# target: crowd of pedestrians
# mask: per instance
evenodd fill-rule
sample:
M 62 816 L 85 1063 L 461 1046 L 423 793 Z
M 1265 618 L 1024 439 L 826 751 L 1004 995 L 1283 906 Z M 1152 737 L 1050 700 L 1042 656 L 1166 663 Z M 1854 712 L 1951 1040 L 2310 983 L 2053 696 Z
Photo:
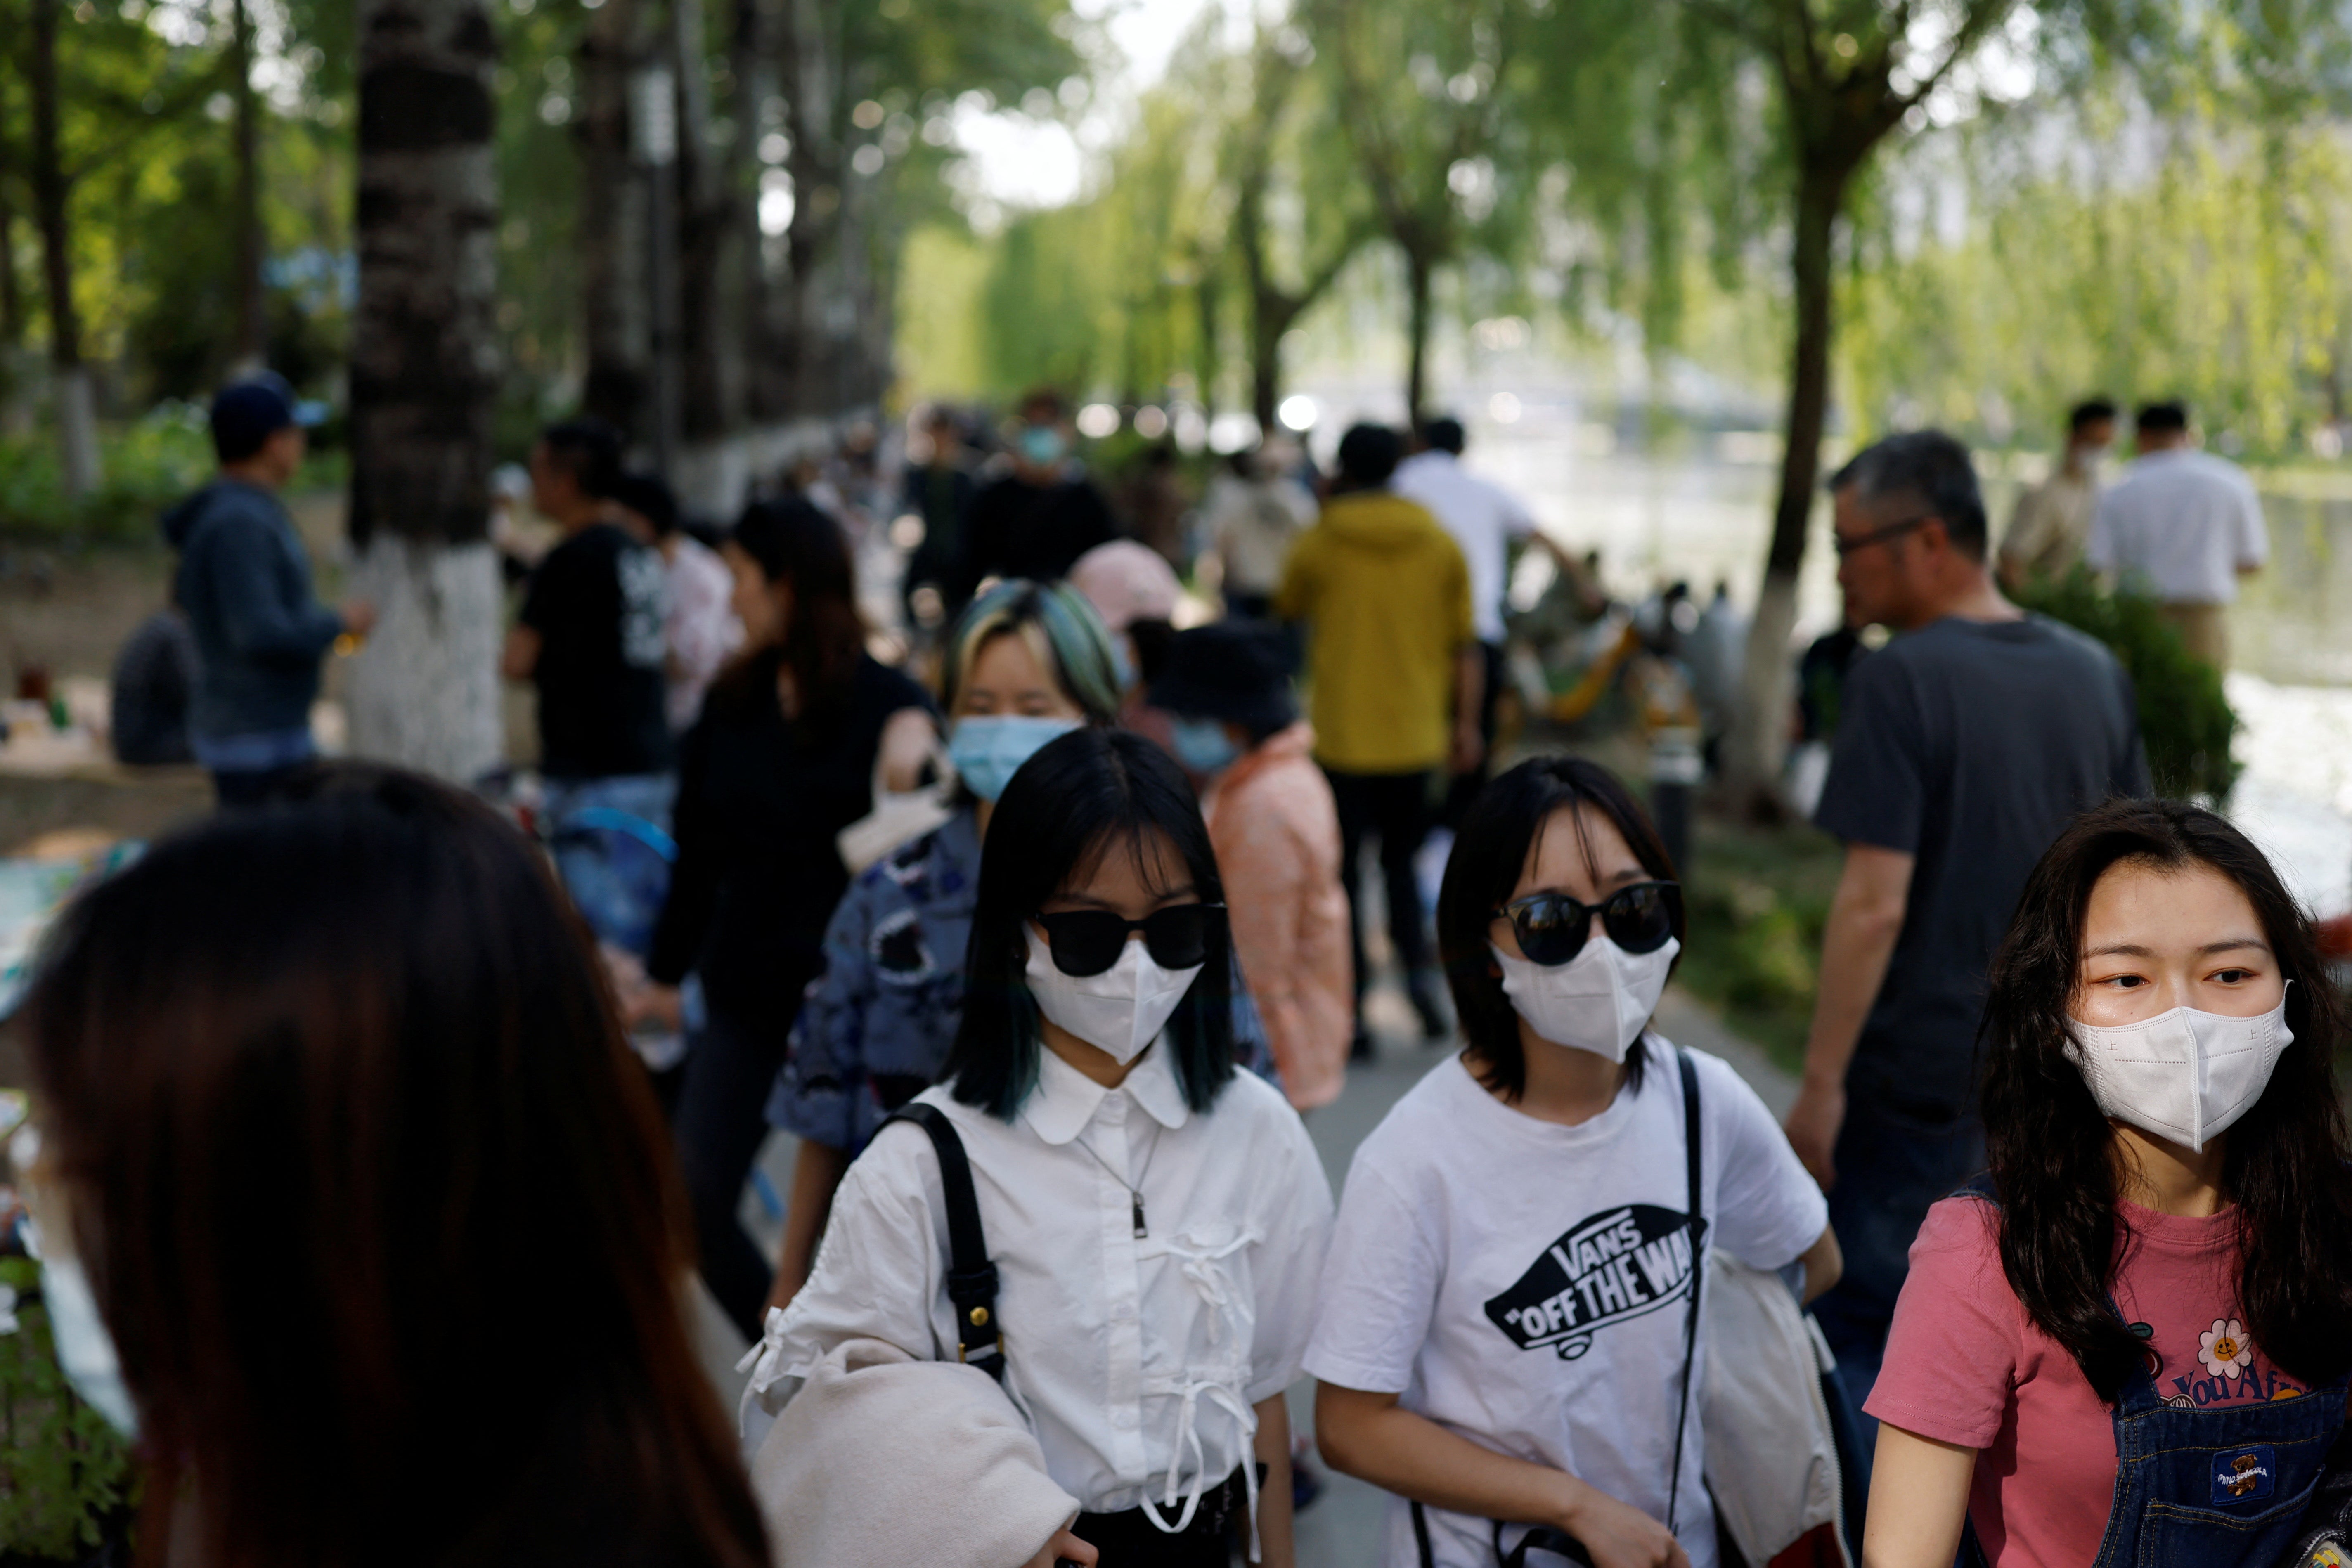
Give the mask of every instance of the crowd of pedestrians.
M 2264 543 L 2240 474 L 2180 446 L 2177 405 L 2139 411 L 2140 461 L 2105 493 L 2093 468 L 2116 411 L 2078 408 L 2067 457 L 1997 552 L 1969 451 L 1934 431 L 1878 441 L 1828 484 L 1847 623 L 1895 635 L 1839 661 L 1834 745 L 1816 820 L 1844 844 L 1800 1094 L 1782 1123 L 1726 1062 L 1658 1034 L 1659 1002 L 1694 933 L 1679 868 L 1642 798 L 1598 762 L 1547 752 L 1501 766 L 1493 715 L 1512 550 L 1553 547 L 1521 504 L 1462 468 L 1463 427 L 1350 427 L 1312 493 L 1273 447 L 1220 474 L 1192 534 L 1132 498 L 1168 480 L 1148 463 L 1115 509 L 1077 461 L 1058 396 L 1024 399 L 997 473 L 972 469 L 966 426 L 936 414 L 907 470 L 907 609 L 931 662 L 886 663 L 860 609 L 857 538 L 815 485 L 751 502 L 713 550 L 593 420 L 551 426 L 531 453 L 530 498 L 559 540 L 530 566 L 502 668 L 536 689 L 546 816 L 635 822 L 667 861 L 640 952 L 601 926 L 577 871 L 474 794 L 391 770 L 315 763 L 305 718 L 323 649 L 371 613 L 320 607 L 275 491 L 302 440 L 283 395 L 263 385 L 215 409 L 224 475 L 169 523 L 198 651 L 196 742 L 226 807 L 79 899 L 48 942 L 26 1012 L 39 1100 L 16 1145 L 65 1373 L 147 1463 L 142 1530 L 204 1564 L 532 1561 L 1170 1568 L 1297 1561 L 1291 1384 L 1311 1374 L 1319 1460 L 1386 1490 L 1388 1568 L 1588 1562 L 1610 1568 L 2326 1563 L 2352 1520 L 2352 1462 L 2337 1452 L 2352 1373 L 2352 1153 L 2331 1075 L 2342 1019 L 2306 920 L 2259 849 L 2203 807 L 2151 799 L 2133 685 L 2106 649 L 2003 595 L 2084 561 L 2153 582 L 2189 645 Z M 1442 1055 L 1360 1146 L 1336 1198 L 1306 1128 L 1364 1056 L 1372 860 L 1399 982 Z M 690 1352 L 694 1273 L 752 1347 L 734 1431 Z M 772 1259 L 738 1219 L 754 1158 L 772 1127 L 800 1140 Z M 1188 540 L 1218 558 L 1225 616 L 1199 620 Z M 1454 833 L 1431 919 L 1414 860 L 1440 822 Z

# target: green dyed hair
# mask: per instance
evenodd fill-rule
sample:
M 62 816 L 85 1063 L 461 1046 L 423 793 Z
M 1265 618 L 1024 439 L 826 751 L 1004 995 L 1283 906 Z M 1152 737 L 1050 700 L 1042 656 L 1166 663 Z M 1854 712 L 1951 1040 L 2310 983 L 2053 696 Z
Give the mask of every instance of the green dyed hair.
M 1067 584 L 1013 579 L 999 583 L 972 601 L 955 627 L 943 676 L 942 709 L 952 715 L 961 689 L 982 647 L 996 637 L 1009 634 L 1022 637 L 1064 692 L 1085 710 L 1090 723 L 1112 724 L 1121 703 L 1121 688 L 1109 634 L 1090 604 Z

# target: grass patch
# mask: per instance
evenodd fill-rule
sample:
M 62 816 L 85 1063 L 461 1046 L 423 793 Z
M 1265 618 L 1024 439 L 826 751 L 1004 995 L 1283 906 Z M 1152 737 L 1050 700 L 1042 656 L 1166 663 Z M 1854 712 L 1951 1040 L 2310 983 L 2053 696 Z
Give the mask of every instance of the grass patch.
M 1686 880 L 1688 935 L 1676 980 L 1719 1011 L 1730 1030 L 1764 1048 L 1775 1063 L 1793 1074 L 1801 1070 L 1804 1042 L 1812 1010 L 1823 929 L 1842 865 L 1843 848 L 1836 839 L 1807 825 L 1766 828 L 1735 824 L 1702 816 L 1696 825 L 1691 867 Z
M 215 468 L 205 410 L 193 404 L 164 403 L 131 424 L 103 428 L 100 442 L 101 485 L 94 493 L 76 500 L 67 497 L 55 431 L 45 429 L 28 437 L 0 438 L 0 542 L 70 553 L 85 547 L 142 547 L 160 545 L 159 520 L 169 507 L 213 479 Z M 310 453 L 288 490 L 292 494 L 347 489 L 350 470 L 347 451 L 323 447 Z

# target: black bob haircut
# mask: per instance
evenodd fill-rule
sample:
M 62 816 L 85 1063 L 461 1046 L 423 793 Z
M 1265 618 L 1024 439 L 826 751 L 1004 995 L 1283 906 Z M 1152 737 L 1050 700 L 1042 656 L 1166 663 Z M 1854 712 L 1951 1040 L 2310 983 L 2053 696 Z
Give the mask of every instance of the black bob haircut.
M 1615 826 L 1643 869 L 1658 880 L 1676 880 L 1676 871 L 1647 810 L 1607 768 L 1583 758 L 1556 753 L 1528 760 L 1496 778 L 1477 795 L 1460 827 L 1445 871 L 1435 913 L 1440 951 L 1475 1073 L 1482 1083 L 1515 1103 L 1526 1090 L 1526 1063 L 1517 1015 L 1505 991 L 1490 945 L 1490 924 L 1519 883 L 1541 833 L 1556 812 L 1582 805 L 1597 812 Z M 1638 1040 L 1627 1057 L 1628 1084 L 1639 1088 L 1647 1050 Z M 1679 943 L 1686 935 L 1681 905 L 1675 905 L 1674 936 Z M 1592 851 L 1588 841 L 1581 845 L 1589 862 Z
M 1336 451 L 1339 467 L 1345 479 L 1360 488 L 1372 488 L 1386 484 L 1403 458 L 1403 441 L 1398 431 L 1387 426 L 1359 422 L 1344 434 Z
M 2079 434 L 2091 425 L 2102 422 L 2112 422 L 2117 417 L 2118 408 L 2113 401 L 2103 396 L 2089 398 L 2076 405 L 2069 415 L 2069 433 Z
M 2136 413 L 2135 427 L 2137 432 L 2150 434 L 2165 434 L 2183 432 L 2189 428 L 2189 413 L 2185 404 L 2178 400 L 2158 400 L 2143 404 Z
M 995 806 L 985 838 L 968 952 L 966 1004 L 942 1076 L 958 1100 L 1010 1121 L 1036 1082 L 1041 1045 L 1039 1011 L 1025 981 L 1028 923 L 1056 893 L 1087 879 L 1106 854 L 1142 854 L 1146 840 L 1158 835 L 1172 848 L 1201 902 L 1222 904 L 1223 893 L 1208 833 L 1191 785 L 1156 743 L 1126 731 L 1087 727 L 1062 735 L 1039 750 L 1013 774 Z M 1221 925 L 1213 931 L 1204 963 L 1165 1028 L 1164 1042 L 1188 1106 L 1205 1111 L 1235 1072 L 1230 941 Z
M 1967 446 L 1942 431 L 1930 429 L 1889 436 L 1864 449 L 1836 472 L 1827 486 L 1833 494 L 1852 488 L 1862 500 L 1874 501 L 1884 498 L 1904 498 L 1927 516 L 1940 521 L 1953 546 L 1970 560 L 1984 561 L 1989 541 L 1987 519 L 1979 481 Z
M 539 436 L 552 462 L 573 477 L 583 495 L 599 500 L 614 496 L 623 477 L 623 443 L 617 429 L 594 416 L 583 416 L 549 426 Z
M 1465 443 L 1465 432 L 1461 420 L 1449 416 L 1442 416 L 1426 420 L 1422 426 L 1420 433 L 1423 445 L 1429 449 L 1443 451 L 1457 457 L 1463 452 Z
M 2000 1205 L 2000 1251 L 2006 1277 L 2032 1321 L 2070 1353 L 2103 1402 L 2111 1403 L 2149 1352 L 2109 1307 L 2121 1216 L 2114 1134 L 2069 1050 L 2074 997 L 2079 984 L 2087 905 L 2099 879 L 2118 864 L 2137 864 L 2168 875 L 2201 870 L 2220 874 L 2247 898 L 2286 986 L 2284 1020 L 2293 1035 L 2254 1104 L 2227 1131 L 2221 1185 L 2235 1210 L 2242 1253 L 2235 1294 L 2252 1339 L 2278 1367 L 2315 1387 L 2352 1366 L 2352 1172 L 2333 1066 L 2344 1033 L 2340 1005 L 2305 915 L 2264 855 L 2222 817 L 2183 802 L 2116 800 L 2076 817 L 2031 872 L 2008 934 L 1992 960 L 1979 1044 L 1986 1063 L 1982 1100 L 1990 1173 Z

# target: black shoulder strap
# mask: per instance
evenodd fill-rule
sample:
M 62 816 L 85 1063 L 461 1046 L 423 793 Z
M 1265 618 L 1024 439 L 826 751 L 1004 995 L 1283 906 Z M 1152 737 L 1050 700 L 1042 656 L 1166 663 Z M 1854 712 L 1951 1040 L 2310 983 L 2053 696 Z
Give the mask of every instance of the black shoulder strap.
M 1687 1052 L 1678 1047 L 1675 1049 L 1681 1086 L 1685 1132 L 1688 1233 L 1691 1258 L 1685 1356 L 1678 1405 L 1667 1523 L 1670 1533 L 1676 1528 L 1679 1481 L 1699 1323 L 1701 1286 L 1705 1276 L 1705 1222 L 1701 1215 L 1702 1123 L 1696 1067 Z
M 1972 1196 L 2000 1206 L 2000 1200 L 1990 1171 L 1976 1174 L 1953 1191 L 1951 1196 Z
M 896 1111 L 884 1122 L 904 1121 L 917 1125 L 930 1138 L 940 1165 L 950 1240 L 948 1290 L 955 1312 L 960 1362 L 980 1367 L 1001 1384 L 1006 1372 L 1002 1330 L 997 1312 L 998 1275 L 989 1257 L 966 1152 L 949 1118 L 935 1106 L 916 1101 Z

